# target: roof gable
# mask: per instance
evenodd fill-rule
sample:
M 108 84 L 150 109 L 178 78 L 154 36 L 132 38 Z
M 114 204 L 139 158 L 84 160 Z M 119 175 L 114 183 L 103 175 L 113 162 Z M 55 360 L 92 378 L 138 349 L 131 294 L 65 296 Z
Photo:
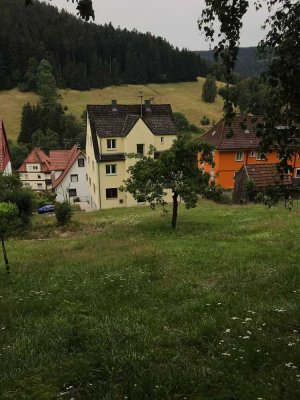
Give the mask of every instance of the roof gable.
M 23 162 L 21 166 L 19 167 L 18 171 L 21 172 L 25 172 L 26 170 L 26 164 L 40 164 L 41 166 L 41 172 L 48 173 L 52 172 L 51 171 L 51 166 L 50 159 L 40 148 L 36 147 L 29 154 Z
M 68 156 L 64 170 L 60 176 L 55 180 L 53 180 L 52 184 L 53 188 L 55 188 L 61 183 L 68 173 L 73 165 L 80 155 L 83 155 L 80 149 L 79 150 L 75 144 L 70 151 L 69 149 L 67 155 Z M 60 157 L 63 158 L 67 151 L 63 150 L 56 150 L 54 155 L 54 159 L 57 161 Z M 61 152 L 60 156 L 59 152 Z M 51 153 L 50 156 L 51 158 Z
M 6 168 L 11 158 L 10 153 L 8 142 L 4 126 L 4 124 L 3 120 L 0 116 L 0 173 L 2 173 Z
M 250 116 L 236 115 L 233 119 L 231 125 L 227 125 L 224 121 L 219 121 L 216 125 L 203 135 L 201 139 L 215 146 L 217 150 L 234 150 L 253 149 L 257 149 L 259 145 L 259 139 L 257 136 L 257 130 L 259 126 L 263 124 L 263 116 Z

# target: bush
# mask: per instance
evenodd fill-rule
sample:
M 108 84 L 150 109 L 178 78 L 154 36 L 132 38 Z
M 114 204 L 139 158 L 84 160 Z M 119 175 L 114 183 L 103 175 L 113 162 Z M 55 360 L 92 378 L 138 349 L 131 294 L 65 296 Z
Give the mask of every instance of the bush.
M 210 121 L 208 117 L 207 116 L 203 116 L 200 122 L 203 126 L 206 126 L 210 124 Z
M 255 198 L 255 194 L 256 194 L 254 181 L 250 179 L 248 179 L 246 183 L 246 197 L 248 201 L 253 202 Z
M 72 214 L 73 214 L 71 206 L 68 202 L 64 201 L 64 202 L 55 204 L 55 214 L 58 225 L 63 226 L 70 222 L 71 220 Z
M 255 203 L 263 203 L 264 201 L 264 196 L 262 192 L 258 192 L 255 197 L 254 199 Z

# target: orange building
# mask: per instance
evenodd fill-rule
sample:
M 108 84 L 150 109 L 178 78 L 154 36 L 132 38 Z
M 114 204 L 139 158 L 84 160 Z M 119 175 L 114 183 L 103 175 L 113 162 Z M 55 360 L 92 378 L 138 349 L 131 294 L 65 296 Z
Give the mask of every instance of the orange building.
M 219 185 L 227 189 L 234 189 L 234 176 L 244 165 L 255 164 L 277 164 L 279 160 L 275 152 L 268 153 L 265 157 L 258 152 L 259 144 L 259 140 L 256 134 L 257 124 L 263 124 L 263 119 L 259 116 L 250 116 L 236 115 L 233 120 L 231 126 L 226 125 L 222 120 L 201 137 L 204 141 L 211 144 L 215 147 L 214 154 L 214 158 L 215 166 L 204 165 L 204 170 L 210 173 L 212 179 Z M 295 155 L 291 163 L 294 169 L 293 174 L 294 178 L 300 178 L 300 160 L 299 155 Z M 200 169 L 200 162 L 198 160 Z

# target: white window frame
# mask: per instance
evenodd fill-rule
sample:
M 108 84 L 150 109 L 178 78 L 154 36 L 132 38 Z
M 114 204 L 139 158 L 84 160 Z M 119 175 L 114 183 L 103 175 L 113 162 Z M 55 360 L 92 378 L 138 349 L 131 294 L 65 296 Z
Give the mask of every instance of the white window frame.
M 266 157 L 261 155 L 263 154 L 258 152 L 257 151 L 256 160 L 261 161 L 267 160 L 266 159 Z
M 70 179 L 71 182 L 78 182 L 78 174 L 71 174 Z M 74 179 L 75 177 L 75 181 Z
M 38 189 L 42 189 L 43 187 L 42 183 L 37 183 L 37 187 Z
M 300 168 L 296 168 L 295 171 L 295 178 L 300 178 Z M 299 175 L 297 175 L 298 173 L 299 171 Z
M 256 152 L 255 151 L 251 151 L 250 154 L 250 155 L 251 158 L 255 158 L 256 156 Z
M 235 161 L 240 162 L 242 162 L 244 159 L 244 152 L 242 151 L 237 151 L 236 154 Z M 241 155 L 241 158 L 238 157 L 238 155 Z
M 117 146 L 116 141 L 116 139 L 107 139 L 107 150 L 111 151 L 116 150 Z M 114 146 L 113 148 L 113 144 L 114 142 Z
M 106 175 L 111 176 L 116 176 L 117 174 L 117 164 L 107 164 L 106 163 L 105 168 Z M 109 172 L 106 170 L 109 169 Z M 114 168 L 114 173 L 113 171 Z

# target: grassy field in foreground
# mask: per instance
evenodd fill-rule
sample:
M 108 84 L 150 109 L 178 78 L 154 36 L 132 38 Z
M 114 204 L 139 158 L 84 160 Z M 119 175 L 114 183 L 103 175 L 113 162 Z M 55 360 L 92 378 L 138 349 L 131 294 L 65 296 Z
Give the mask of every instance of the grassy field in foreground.
M 138 103 L 140 100 L 137 91 L 143 90 L 145 99 L 154 97 L 154 103 L 171 103 L 174 112 L 183 112 L 191 122 L 199 126 L 201 118 L 205 115 L 209 117 L 211 121 L 220 119 L 222 113 L 223 103 L 221 97 L 218 96 L 215 103 L 209 104 L 202 101 L 201 97 L 204 78 L 199 78 L 197 82 L 165 84 L 131 85 L 109 87 L 104 89 L 94 89 L 89 91 L 81 92 L 67 89 L 60 91 L 63 103 L 69 107 L 69 110 L 79 118 L 85 109 L 87 104 L 109 104 L 112 99 L 116 99 L 120 103 Z M 8 137 L 15 141 L 19 135 L 21 111 L 24 104 L 28 102 L 36 103 L 38 98 L 35 93 L 21 93 L 16 89 L 8 91 L 0 91 L 0 114 L 4 120 Z
M 76 213 L 69 228 L 56 228 L 53 217 L 39 216 L 34 218 L 32 230 L 21 240 L 12 240 L 7 244 L 13 273 L 7 277 L 1 264 L 0 285 L 0 399 L 42 400 L 47 399 L 164 400 L 168 399 L 215 400 L 297 400 L 300 394 L 300 330 L 299 305 L 300 283 L 299 269 L 300 261 L 300 205 L 296 204 L 291 213 L 280 206 L 270 210 L 261 205 L 240 207 L 201 202 L 196 209 L 187 211 L 180 207 L 177 231 L 170 230 L 170 216 L 145 208 L 122 209 L 90 213 Z

